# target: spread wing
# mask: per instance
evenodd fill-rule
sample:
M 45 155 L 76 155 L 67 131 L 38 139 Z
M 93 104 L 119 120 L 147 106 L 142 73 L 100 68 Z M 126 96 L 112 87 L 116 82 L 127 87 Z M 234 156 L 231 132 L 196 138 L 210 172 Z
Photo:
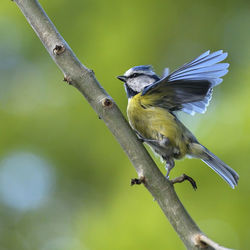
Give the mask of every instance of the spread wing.
M 221 77 L 225 75 L 228 71 L 229 63 L 221 63 L 228 55 L 221 50 L 210 54 L 210 50 L 204 53 L 192 61 L 184 65 L 175 71 L 156 82 L 148 86 L 143 90 L 142 95 L 143 104 L 146 106 L 159 106 L 174 111 L 181 110 L 192 115 L 196 112 L 200 113 L 204 113 L 212 96 L 212 88 L 222 82 Z

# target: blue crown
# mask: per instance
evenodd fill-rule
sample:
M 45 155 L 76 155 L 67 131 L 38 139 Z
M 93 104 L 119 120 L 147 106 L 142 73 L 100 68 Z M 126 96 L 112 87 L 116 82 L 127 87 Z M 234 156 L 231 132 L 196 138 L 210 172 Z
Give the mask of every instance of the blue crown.
M 143 65 L 139 66 L 136 66 L 132 68 L 132 70 L 139 71 L 153 71 L 153 69 L 151 65 Z

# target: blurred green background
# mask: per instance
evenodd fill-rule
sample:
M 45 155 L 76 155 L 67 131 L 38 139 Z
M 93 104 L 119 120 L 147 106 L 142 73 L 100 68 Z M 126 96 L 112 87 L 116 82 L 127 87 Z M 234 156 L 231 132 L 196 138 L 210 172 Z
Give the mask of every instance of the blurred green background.
M 15 4 L 10 1 L 2 1 L 0 11 L 0 171 L 0 250 L 48 250 L 165 249 L 185 249 L 182 243 L 151 196 L 143 186 L 130 187 L 130 178 L 136 177 L 136 172 L 116 140 L 77 90 L 62 81 L 63 76 L 51 59 Z M 200 160 L 185 160 L 177 162 L 171 176 L 177 176 L 185 172 L 197 181 L 198 189 L 195 193 L 187 182 L 175 186 L 184 205 L 203 231 L 210 237 L 221 244 L 236 249 L 249 249 L 250 241 L 250 180 L 250 141 L 250 1 L 203 1 L 169 0 L 159 1 L 71 0 L 43 0 L 41 3 L 59 31 L 85 65 L 94 70 L 99 81 L 126 114 L 127 99 L 123 87 L 115 77 L 135 65 L 152 64 L 159 75 L 166 66 L 172 70 L 209 49 L 214 50 L 223 49 L 229 53 L 230 70 L 223 83 L 215 89 L 213 99 L 206 115 L 185 116 L 186 124 L 202 143 L 240 174 L 239 186 L 234 191 Z M 156 159 L 161 170 L 165 173 L 164 166 Z

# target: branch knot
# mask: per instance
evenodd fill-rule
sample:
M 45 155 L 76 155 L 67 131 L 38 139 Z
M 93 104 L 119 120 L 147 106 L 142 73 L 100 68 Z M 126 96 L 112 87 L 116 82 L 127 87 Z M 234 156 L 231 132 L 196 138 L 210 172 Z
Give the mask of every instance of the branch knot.
M 61 54 L 65 51 L 65 47 L 62 45 L 56 45 L 54 49 L 53 48 L 53 53 L 56 55 L 60 55 Z
M 105 107 L 111 108 L 113 105 L 113 101 L 112 100 L 108 98 L 104 98 L 102 101 L 102 106 Z
M 66 82 L 70 85 L 72 85 L 72 79 L 68 76 L 64 76 L 63 82 L 64 81 Z

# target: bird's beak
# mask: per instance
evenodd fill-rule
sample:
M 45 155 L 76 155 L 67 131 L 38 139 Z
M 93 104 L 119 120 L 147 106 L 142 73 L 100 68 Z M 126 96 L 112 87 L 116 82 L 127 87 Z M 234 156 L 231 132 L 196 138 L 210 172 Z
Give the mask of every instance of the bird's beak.
M 118 79 L 124 82 L 126 82 L 127 78 L 126 76 L 117 76 Z

